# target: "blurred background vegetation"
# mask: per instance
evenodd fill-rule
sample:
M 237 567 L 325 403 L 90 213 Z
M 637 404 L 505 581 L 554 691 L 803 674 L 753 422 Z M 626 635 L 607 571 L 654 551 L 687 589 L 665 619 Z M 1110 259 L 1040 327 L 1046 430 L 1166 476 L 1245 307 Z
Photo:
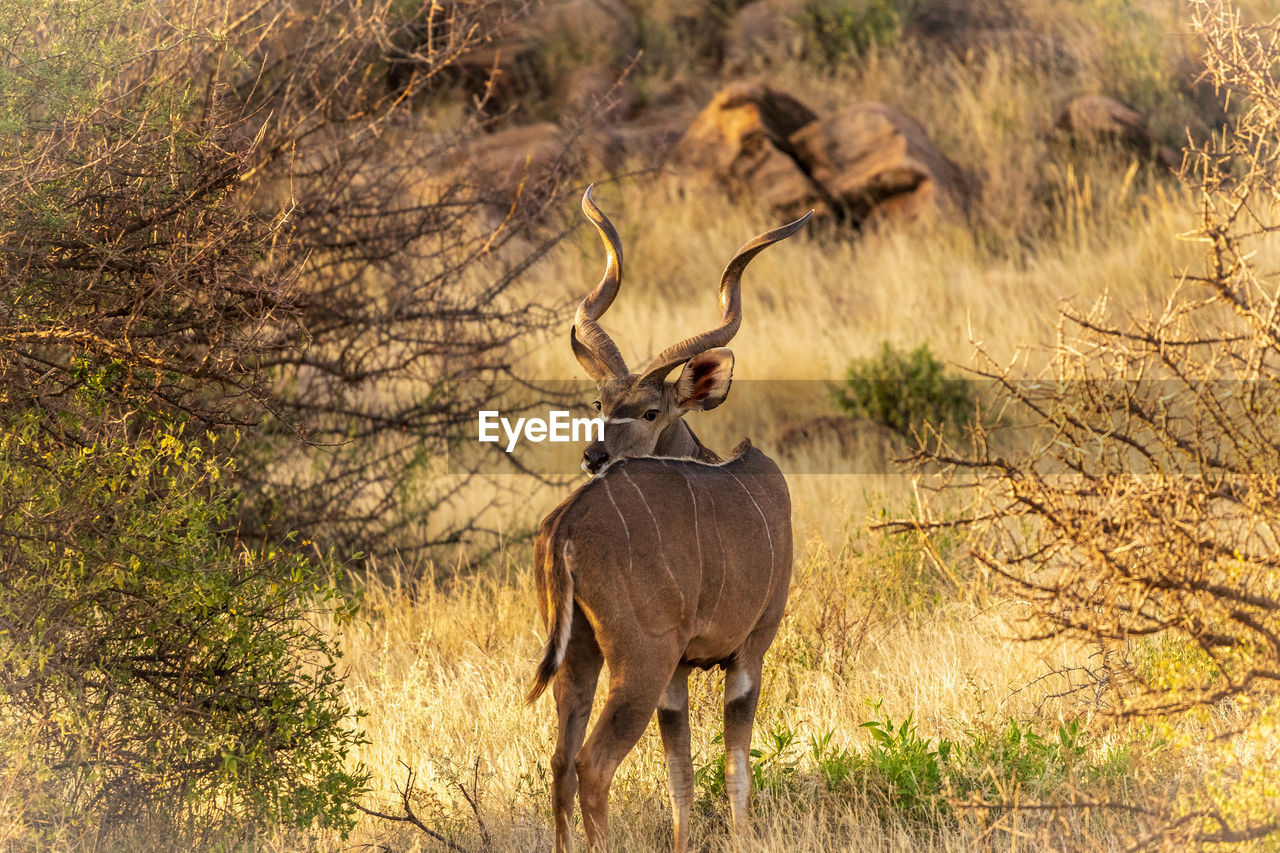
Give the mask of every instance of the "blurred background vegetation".
M 623 293 L 604 324 L 627 352 L 645 355 L 709 323 L 721 266 L 741 242 L 804 207 L 820 210 L 806 238 L 761 255 L 746 277 L 737 377 L 820 389 L 761 408 L 744 391 L 692 426 L 722 452 L 748 435 L 790 469 L 799 548 L 789 616 L 769 657 L 754 752 L 754 846 L 763 849 L 1177 849 L 1223 843 L 1266 850 L 1276 842 L 1277 477 L 1275 244 L 1280 60 L 1267 4 L 1124 0 L 655 0 L 336 0 L 194 3 L 0 3 L 0 807 L 0 845 L 17 849 L 520 849 L 549 846 L 550 710 L 519 703 L 540 641 L 528 578 L 529 534 L 576 480 L 505 474 L 449 450 L 510 387 L 581 378 L 564 336 L 573 305 L 600 275 L 599 239 L 580 224 L 575 199 L 591 180 L 628 253 Z M 613 795 L 619 849 L 664 848 L 668 830 L 660 746 L 650 733 L 620 772 Z M 701 849 L 727 847 L 718 677 L 691 683 Z

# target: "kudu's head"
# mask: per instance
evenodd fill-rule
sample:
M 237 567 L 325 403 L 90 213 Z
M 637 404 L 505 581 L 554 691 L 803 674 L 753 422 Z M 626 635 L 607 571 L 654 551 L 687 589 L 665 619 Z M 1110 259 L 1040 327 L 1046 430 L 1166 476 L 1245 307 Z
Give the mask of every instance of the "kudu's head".
M 759 236 L 742 246 L 725 269 L 719 291 L 722 316 L 719 326 L 664 349 L 637 373 L 630 372 L 618 348 L 597 322 L 618 295 L 622 273 L 622 249 L 617 231 L 594 203 L 590 186 L 582 199 L 582 209 L 597 229 L 607 248 L 607 266 L 601 282 L 583 299 L 576 313 L 570 340 L 575 357 L 597 384 L 596 408 L 605 419 L 604 439 L 590 443 L 584 453 L 582 468 L 593 475 L 613 459 L 652 455 L 689 455 L 699 445 L 682 419 L 687 412 L 712 410 L 725 400 L 732 379 L 733 354 L 726 346 L 742 324 L 740 281 L 744 268 L 761 250 L 797 232 L 813 213 Z M 669 374 L 680 365 L 684 367 L 674 384 L 665 382 Z

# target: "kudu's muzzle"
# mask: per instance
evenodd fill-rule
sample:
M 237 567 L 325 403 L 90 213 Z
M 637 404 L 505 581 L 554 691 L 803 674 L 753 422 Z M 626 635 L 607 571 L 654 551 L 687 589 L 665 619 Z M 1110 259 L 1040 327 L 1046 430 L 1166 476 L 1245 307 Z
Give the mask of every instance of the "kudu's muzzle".
M 602 442 L 592 442 L 585 450 L 583 456 L 582 466 L 585 471 L 590 474 L 595 474 L 603 467 L 608 458 L 608 454 L 604 447 Z

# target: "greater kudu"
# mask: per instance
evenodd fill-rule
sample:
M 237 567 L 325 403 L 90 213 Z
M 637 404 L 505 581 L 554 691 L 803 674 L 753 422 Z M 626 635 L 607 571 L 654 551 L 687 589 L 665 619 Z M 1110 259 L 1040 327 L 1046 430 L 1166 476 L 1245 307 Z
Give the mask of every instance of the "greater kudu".
M 751 732 L 759 692 L 763 656 L 776 633 L 788 592 L 792 559 L 790 500 L 785 480 L 774 462 L 746 440 L 723 462 L 698 440 L 682 419 L 687 411 L 712 409 L 726 398 L 731 378 L 733 354 L 725 347 L 741 323 L 740 277 L 748 262 L 764 248 L 798 231 L 808 216 L 745 243 L 727 267 L 720 286 L 721 325 L 659 353 L 638 375 L 630 373 L 618 349 L 597 322 L 616 296 L 621 280 L 621 249 L 615 229 L 595 205 L 589 188 L 582 205 L 607 246 L 608 260 L 603 280 L 578 307 L 571 338 L 572 350 L 599 387 L 597 406 L 606 419 L 604 439 L 587 448 L 582 467 L 596 475 L 543 520 L 534 548 L 538 601 L 549 634 L 528 699 L 532 703 L 553 679 L 559 732 L 552 764 L 556 851 L 570 851 L 574 798 L 578 786 L 588 844 L 597 850 L 607 843 L 607 794 L 617 766 L 638 740 L 656 707 L 667 764 L 677 852 L 686 850 L 694 775 L 690 753 L 687 680 L 691 668 L 722 667 L 725 671 L 725 776 L 735 835 L 745 830 Z M 583 742 L 601 665 L 609 665 L 609 697 L 589 739 Z M 666 375 L 683 363 L 684 369 L 675 384 L 666 384 Z

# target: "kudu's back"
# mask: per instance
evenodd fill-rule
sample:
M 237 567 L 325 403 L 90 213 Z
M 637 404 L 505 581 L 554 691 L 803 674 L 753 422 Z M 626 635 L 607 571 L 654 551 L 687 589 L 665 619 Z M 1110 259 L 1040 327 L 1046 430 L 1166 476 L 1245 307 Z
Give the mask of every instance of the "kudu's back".
M 775 462 L 745 441 L 725 463 L 712 464 L 680 459 L 640 458 L 619 460 L 576 491 L 544 520 L 537 543 L 535 560 L 540 603 L 550 636 L 533 690 L 539 693 L 558 665 L 575 601 L 595 631 L 606 657 L 622 625 L 642 637 L 625 637 L 627 643 L 648 637 L 665 645 L 674 641 L 684 650 L 681 662 L 708 668 L 732 659 L 749 635 L 772 634 L 783 614 L 792 568 L 791 509 L 788 488 Z

